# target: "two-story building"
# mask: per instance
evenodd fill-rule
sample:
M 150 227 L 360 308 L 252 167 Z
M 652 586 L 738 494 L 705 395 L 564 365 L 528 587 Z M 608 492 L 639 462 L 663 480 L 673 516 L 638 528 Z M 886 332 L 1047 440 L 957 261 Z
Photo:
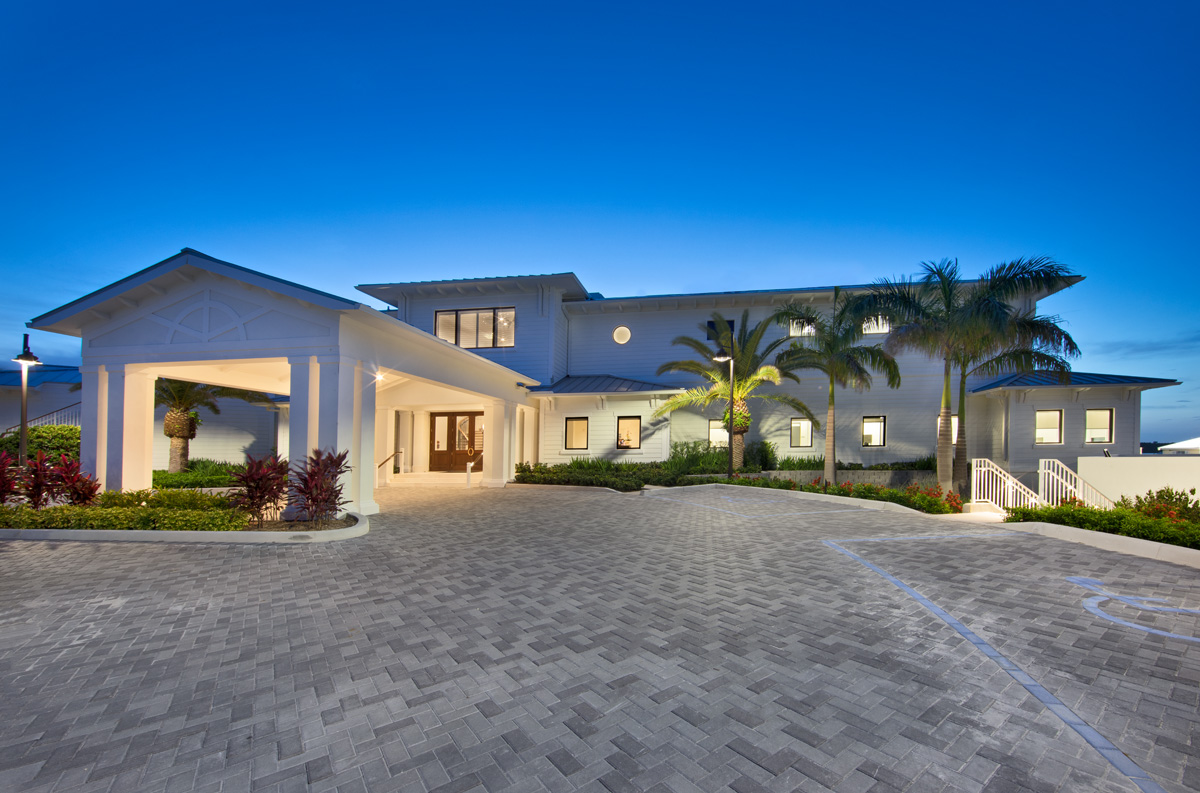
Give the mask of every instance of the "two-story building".
M 665 459 L 674 441 L 725 441 L 719 409 L 654 416 L 666 397 L 697 383 L 684 374 L 656 374 L 661 363 L 690 357 L 673 339 L 706 334 L 715 312 L 733 323 L 756 323 L 786 303 L 802 302 L 819 310 L 832 304 L 833 287 L 609 298 L 587 290 L 573 273 L 362 285 L 358 289 L 394 308 L 384 311 L 187 250 L 31 321 L 28 326 L 82 338 L 83 460 L 107 487 L 147 487 L 150 475 L 153 379 L 162 376 L 288 395 L 289 405 L 276 445 L 281 453 L 315 447 L 349 449 L 355 466 L 346 490 L 356 511 L 374 512 L 373 488 L 397 477 L 386 474 L 394 465 L 404 474 L 467 471 L 487 486 L 504 486 L 518 461 L 560 462 L 579 456 L 641 461 Z M 1031 374 L 970 383 L 966 437 L 969 456 L 988 457 L 1022 474 L 1041 457 L 1057 457 L 1072 466 L 1078 456 L 1137 454 L 1142 390 L 1176 384 L 1172 379 L 1076 374 L 1068 384 Z M 902 387 L 889 391 L 880 379 L 872 391 L 837 393 L 838 456 L 842 461 L 870 463 L 917 459 L 934 453 L 942 381 L 941 363 L 911 352 L 900 357 Z M 825 429 L 775 403 L 757 402 L 749 440 L 770 440 L 783 456 L 822 455 Z M 798 372 L 802 382 L 779 385 L 805 402 L 823 420 L 828 384 L 820 374 Z M 803 329 L 780 326 L 771 332 L 802 340 Z M 877 324 L 869 329 L 882 342 L 888 329 Z

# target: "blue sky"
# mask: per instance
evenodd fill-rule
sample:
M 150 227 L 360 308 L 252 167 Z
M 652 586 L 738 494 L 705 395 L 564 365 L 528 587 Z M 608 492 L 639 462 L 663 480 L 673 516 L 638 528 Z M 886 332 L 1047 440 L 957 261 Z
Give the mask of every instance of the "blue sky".
M 16 353 L 25 321 L 187 247 L 347 297 L 359 283 L 574 270 L 590 290 L 620 295 L 861 283 L 913 273 L 920 262 L 956 256 L 968 275 L 1018 256 L 1053 255 L 1088 279 L 1040 306 L 1062 316 L 1084 352 L 1077 370 L 1176 378 L 1185 385 L 1145 394 L 1142 439 L 1175 440 L 1200 436 L 1200 284 L 1194 246 L 1200 177 L 1200 4 L 1194 2 L 956 3 L 306 3 L 83 3 L 46 1 L 0 7 L 0 141 L 6 162 L 0 182 L 0 271 L 6 286 L 0 320 Z M 30 342 L 51 363 L 77 362 L 78 341 L 38 332 Z

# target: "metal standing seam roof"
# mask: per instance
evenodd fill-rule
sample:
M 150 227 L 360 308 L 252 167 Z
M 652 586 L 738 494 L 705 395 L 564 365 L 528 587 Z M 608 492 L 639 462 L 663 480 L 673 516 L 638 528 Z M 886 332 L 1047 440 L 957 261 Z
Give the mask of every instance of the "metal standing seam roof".
M 589 375 L 587 376 L 566 376 L 552 384 L 530 388 L 530 393 L 575 394 L 609 394 L 632 393 L 675 392 L 685 390 L 679 387 L 652 383 L 609 375 Z
M 1064 382 L 1059 373 L 1046 371 L 1037 371 L 1007 375 L 973 389 L 972 394 L 999 389 L 1026 389 L 1033 388 L 1117 386 L 1152 388 L 1180 385 L 1180 381 L 1169 379 L 1094 373 L 1070 372 Z
M 28 385 L 33 389 L 47 383 L 59 383 L 66 384 L 81 383 L 81 377 L 79 367 L 48 364 L 33 366 L 29 367 Z M 20 368 L 5 369 L 0 370 L 0 387 L 20 387 L 21 383 Z

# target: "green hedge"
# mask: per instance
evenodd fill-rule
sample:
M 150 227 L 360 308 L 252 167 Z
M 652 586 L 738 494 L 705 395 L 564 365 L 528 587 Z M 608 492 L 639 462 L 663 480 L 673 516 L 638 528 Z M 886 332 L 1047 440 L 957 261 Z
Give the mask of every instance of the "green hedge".
M 691 477 L 678 483 L 682 485 L 720 484 L 789 490 L 796 490 L 895 503 L 930 514 L 948 514 L 961 512 L 961 504 L 954 493 L 949 500 L 941 498 L 938 489 L 923 489 L 913 485 L 901 490 L 865 483 L 835 485 L 827 488 L 820 485 L 806 484 L 799 486 L 791 480 L 759 478 L 736 478 L 732 480 L 714 477 Z
M 567 464 L 551 467 L 541 464 L 530 465 L 525 463 L 518 463 L 515 481 L 522 484 L 576 485 L 583 486 L 606 487 L 623 492 L 637 491 L 643 489 L 644 481 L 635 475 L 615 472 L 596 471 L 578 468 L 572 468 Z
M 159 491 L 142 490 L 138 491 L 104 491 L 98 494 L 95 505 L 99 507 L 141 507 L 194 510 L 232 509 L 231 501 L 227 495 L 211 495 L 195 490 L 169 490 Z
M 154 470 L 152 474 L 152 484 L 154 488 L 171 489 L 198 488 L 230 487 L 236 484 L 232 476 L 226 473 L 219 473 L 183 471 L 176 473 L 169 473 L 164 470 Z
M 247 527 L 248 517 L 245 513 L 231 510 L 214 510 L 180 509 L 165 507 L 99 507 L 59 506 L 36 510 L 23 506 L 2 506 L 0 510 L 0 527 L 22 529 L 127 530 L 190 531 L 240 531 Z
M 31 459 L 40 450 L 53 461 L 57 461 L 63 453 L 70 458 L 78 460 L 80 456 L 80 427 L 71 425 L 43 425 L 28 428 L 27 454 Z M 8 451 L 15 460 L 19 451 L 19 429 L 0 435 L 0 451 Z
M 1130 509 L 1118 507 L 1111 510 L 1103 510 L 1080 505 L 1065 505 L 1035 508 L 1010 508 L 1006 522 L 1044 522 L 1165 543 L 1190 548 L 1200 549 L 1200 523 L 1182 521 L 1174 522 L 1167 519 L 1150 517 Z

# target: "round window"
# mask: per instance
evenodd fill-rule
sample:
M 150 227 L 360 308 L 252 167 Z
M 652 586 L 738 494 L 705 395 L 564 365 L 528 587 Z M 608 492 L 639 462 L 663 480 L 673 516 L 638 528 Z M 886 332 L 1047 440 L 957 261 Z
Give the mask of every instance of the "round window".
M 632 336 L 628 326 L 620 325 L 615 327 L 612 333 L 612 337 L 615 342 L 622 345 L 628 342 Z

